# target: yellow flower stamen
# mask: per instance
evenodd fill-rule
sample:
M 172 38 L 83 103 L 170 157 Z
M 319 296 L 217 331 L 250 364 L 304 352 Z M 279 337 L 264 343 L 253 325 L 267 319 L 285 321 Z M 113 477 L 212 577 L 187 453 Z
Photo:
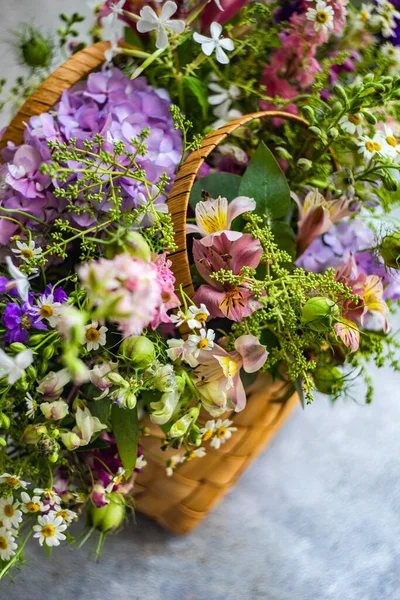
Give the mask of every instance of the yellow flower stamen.
M 356 125 L 360 125 L 362 122 L 362 121 L 361 117 L 357 114 L 350 114 L 349 116 L 348 114 L 348 119 L 352 124 Z
M 0 549 L 3 550 L 7 550 L 8 547 L 8 543 L 6 538 L 2 536 L 0 536 Z
M 95 342 L 99 340 L 100 336 L 100 334 L 98 330 L 92 327 L 91 327 L 86 331 L 85 335 L 86 339 L 90 342 Z
M 26 248 L 21 250 L 21 255 L 22 257 L 28 259 L 26 260 L 30 260 L 33 258 L 34 254 L 34 253 L 30 248 Z
M 215 436 L 220 439 L 224 439 L 225 437 L 227 432 L 227 428 L 223 426 L 220 426 L 217 430 Z
M 316 16 L 316 21 L 321 24 L 324 24 L 328 22 L 329 18 L 329 16 L 327 12 L 322 10 L 321 11 L 317 11 Z
M 373 146 L 375 151 L 380 151 L 381 149 L 381 145 L 377 142 L 373 142 Z
M 214 432 L 213 431 L 212 429 L 208 429 L 203 435 L 203 441 L 207 441 L 212 437 Z
M 397 145 L 397 141 L 393 136 L 389 135 L 387 136 L 386 137 L 386 142 L 391 146 L 395 148 Z
M 40 307 L 39 311 L 42 318 L 48 318 L 52 317 L 54 313 L 53 308 L 49 305 L 44 304 Z
M 54 526 L 50 524 L 49 524 L 42 526 L 42 533 L 45 538 L 49 538 L 53 537 L 56 531 Z
M 197 345 L 199 349 L 204 349 L 208 347 L 209 345 L 209 343 L 207 339 L 205 338 L 201 338 L 203 339 L 200 339 Z
M 40 506 L 38 503 L 34 502 L 29 502 L 24 506 L 26 506 L 26 510 L 30 513 L 35 513 L 39 511 L 40 510 Z
M 12 476 L 5 478 L 5 482 L 8 486 L 12 487 L 16 487 L 20 482 L 18 478 Z
M 8 504 L 4 506 L 4 514 L 5 516 L 10 518 L 14 516 L 14 508 L 12 504 Z
M 368 152 L 374 152 L 375 148 L 374 142 L 368 140 L 367 142 L 366 140 L 365 146 Z

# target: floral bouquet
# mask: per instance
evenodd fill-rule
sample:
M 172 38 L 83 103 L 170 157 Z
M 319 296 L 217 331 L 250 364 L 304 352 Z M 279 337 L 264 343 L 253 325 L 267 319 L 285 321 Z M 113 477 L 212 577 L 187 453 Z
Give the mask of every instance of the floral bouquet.
M 156 434 L 160 449 L 177 452 L 158 458 L 169 477 L 187 461 L 199 461 L 211 448 L 216 451 L 237 433 L 232 415 L 246 408 L 246 390 L 261 373 L 290 382 L 304 406 L 312 402 L 315 389 L 335 400 L 351 396 L 354 380 L 364 381 L 367 403 L 373 399 L 367 361 L 399 367 L 396 355 L 399 344 L 391 333 L 390 317 L 400 296 L 400 236 L 397 221 L 390 213 L 399 202 L 400 60 L 398 45 L 400 10 L 385 0 L 359 6 L 343 0 L 251 3 L 227 0 L 146 3 L 110 0 L 94 7 L 93 41 L 109 40 L 102 67 L 64 93 L 52 110 L 27 119 L 21 144 L 11 143 L 3 133 L 0 203 L 1 300 L 0 397 L 0 579 L 21 563 L 25 544 L 32 535 L 47 551 L 64 540 L 81 545 L 97 530 L 97 557 L 107 534 L 121 527 L 134 503 L 135 478 L 146 468 L 145 438 Z M 28 72 L 8 91 L 16 109 L 65 57 L 82 49 L 77 26 L 83 17 L 63 15 L 56 36 L 45 35 L 31 26 L 22 27 L 13 43 Z M 173 182 L 186 158 L 186 165 L 197 163 L 196 180 L 178 175 L 174 196 L 187 191 L 191 204 L 180 230 L 167 208 Z M 183 284 L 173 256 L 184 233 L 194 288 Z M 85 524 L 75 539 L 68 528 L 77 518 Z M 219 145 L 221 129 L 230 139 Z

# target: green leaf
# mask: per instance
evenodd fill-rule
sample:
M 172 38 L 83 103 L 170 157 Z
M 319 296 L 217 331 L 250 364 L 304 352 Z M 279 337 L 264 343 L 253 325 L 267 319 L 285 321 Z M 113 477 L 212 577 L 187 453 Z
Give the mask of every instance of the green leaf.
M 137 406 L 133 409 L 124 409 L 113 403 L 111 413 L 112 430 L 115 436 L 118 449 L 118 453 L 121 459 L 124 468 L 127 472 L 128 477 L 133 472 L 137 458 L 138 422 Z
M 184 86 L 190 90 L 190 91 L 197 100 L 201 108 L 202 112 L 202 118 L 206 120 L 208 108 L 208 103 L 207 90 L 201 81 L 198 77 L 186 76 L 183 80 Z
M 269 225 L 274 236 L 274 240 L 281 250 L 285 250 L 292 258 L 294 260 L 296 256 L 296 249 L 295 236 L 294 232 L 292 228 L 288 223 L 281 221 L 271 221 Z
M 142 49 L 144 48 L 142 39 L 135 32 L 131 27 L 124 27 L 124 41 L 131 46 L 135 47 L 136 48 Z
M 106 424 L 109 419 L 110 408 L 111 402 L 109 398 L 104 398 L 99 400 L 95 400 L 90 404 L 90 408 L 91 414 L 99 419 L 101 423 Z M 98 396 L 98 388 L 96 388 L 97 394 Z
M 245 172 L 241 180 L 239 191 L 239 196 L 247 196 L 256 200 L 256 208 L 255 212 L 261 216 L 266 216 L 272 219 L 278 219 L 284 217 L 291 206 L 290 191 L 287 181 L 278 163 L 270 151 L 262 141 L 251 159 Z
M 218 196 L 226 197 L 229 202 L 239 195 L 239 188 L 241 180 L 240 176 L 228 173 L 224 173 L 215 173 L 197 180 L 193 185 L 190 197 L 190 204 L 193 209 L 200 200 L 201 202 L 201 191 L 207 191 L 212 198 L 218 198 Z

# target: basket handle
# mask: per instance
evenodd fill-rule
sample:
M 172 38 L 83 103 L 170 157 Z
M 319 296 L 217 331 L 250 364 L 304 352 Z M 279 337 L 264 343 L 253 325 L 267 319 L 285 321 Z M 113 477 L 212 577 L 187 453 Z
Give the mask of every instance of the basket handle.
M 240 127 L 258 118 L 279 118 L 295 122 L 308 128 L 309 123 L 304 119 L 296 115 L 282 111 L 261 111 L 248 114 L 231 121 L 226 125 L 208 134 L 203 140 L 200 147 L 192 152 L 188 157 L 178 172 L 168 199 L 169 212 L 173 220 L 175 235 L 175 240 L 178 247 L 177 251 L 170 255 L 173 265 L 173 269 L 178 285 L 182 285 L 184 292 L 190 296 L 194 293 L 186 244 L 186 224 L 187 212 L 191 190 L 197 174 L 204 161 L 213 150 L 231 134 Z

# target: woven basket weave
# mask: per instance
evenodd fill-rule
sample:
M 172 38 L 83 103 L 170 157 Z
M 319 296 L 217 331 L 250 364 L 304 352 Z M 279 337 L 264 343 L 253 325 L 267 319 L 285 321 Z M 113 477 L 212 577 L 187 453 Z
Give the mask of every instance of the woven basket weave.
M 183 463 L 177 468 L 172 477 L 167 477 L 165 471 L 165 459 L 178 452 L 170 450 L 164 453 L 160 451 L 161 431 L 148 421 L 152 435 L 139 439 L 148 463 L 145 469 L 137 476 L 134 488 L 135 504 L 138 510 L 153 518 L 176 533 L 186 533 L 195 526 L 235 483 L 239 476 L 270 440 L 286 419 L 296 404 L 298 399 L 291 384 L 282 380 L 272 381 L 271 376 L 262 374 L 247 392 L 248 402 L 243 412 L 227 414 L 238 431 L 218 450 L 208 447 L 206 457 Z M 236 129 L 257 118 L 269 118 L 278 117 L 291 120 L 304 126 L 308 125 L 306 121 L 297 116 L 279 111 L 265 111 L 246 115 L 209 134 L 203 141 L 200 148 L 189 156 L 177 175 L 168 200 L 169 209 L 173 222 L 178 250 L 170 255 L 178 286 L 182 285 L 188 296 L 193 293 L 186 243 L 186 216 L 191 188 L 205 158 Z M 9 142 L 22 144 L 25 124 L 34 115 L 49 111 L 58 101 L 63 91 L 70 88 L 104 62 L 104 52 L 109 46 L 108 42 L 100 42 L 75 54 L 46 79 L 28 99 L 10 123 L 0 142 L 0 151 Z

